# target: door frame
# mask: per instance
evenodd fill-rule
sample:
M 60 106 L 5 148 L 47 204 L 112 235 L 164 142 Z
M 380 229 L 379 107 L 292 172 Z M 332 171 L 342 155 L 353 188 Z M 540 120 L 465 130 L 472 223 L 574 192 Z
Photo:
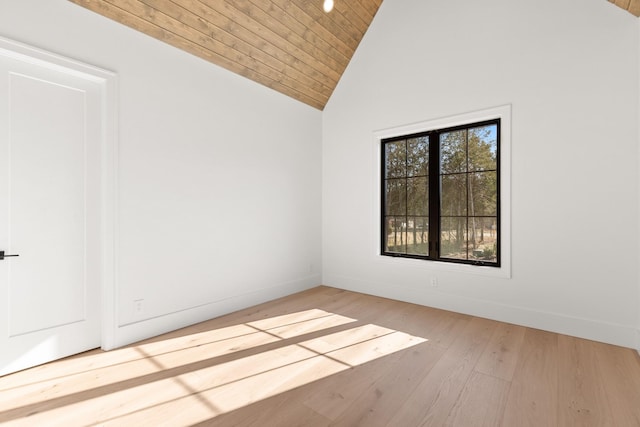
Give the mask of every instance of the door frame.
M 117 310 L 116 305 L 117 259 L 116 255 L 117 239 L 117 145 L 117 87 L 118 81 L 116 73 L 6 38 L 0 36 L 0 55 L 69 74 L 97 83 L 101 89 L 102 107 L 101 120 L 103 125 L 100 144 L 101 160 L 100 182 L 101 194 L 100 242 L 101 258 L 100 266 L 101 346 L 102 350 L 111 350 L 117 346 Z

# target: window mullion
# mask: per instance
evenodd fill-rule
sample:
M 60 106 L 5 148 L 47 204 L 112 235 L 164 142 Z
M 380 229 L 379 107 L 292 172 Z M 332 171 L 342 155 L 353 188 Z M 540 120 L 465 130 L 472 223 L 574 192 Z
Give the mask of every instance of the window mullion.
M 404 253 L 408 253 L 408 239 L 409 235 L 408 230 L 409 221 L 408 214 L 409 209 L 408 184 L 409 184 L 408 177 L 409 172 L 408 149 L 408 144 L 406 139 L 404 144 L 405 148 L 405 172 L 404 177 L 405 199 L 404 222 L 404 232 L 405 242 Z
M 440 243 L 440 153 L 439 132 L 433 132 L 429 134 L 429 160 L 428 164 L 429 172 L 429 239 L 429 258 L 439 259 Z
M 384 141 L 381 145 L 381 175 L 382 175 L 380 192 L 381 198 L 380 215 L 382 219 L 380 226 L 380 246 L 383 253 L 387 250 L 386 244 L 387 234 L 387 226 L 388 222 L 386 209 L 387 201 L 387 194 L 386 192 L 387 182 L 386 153 L 385 144 Z

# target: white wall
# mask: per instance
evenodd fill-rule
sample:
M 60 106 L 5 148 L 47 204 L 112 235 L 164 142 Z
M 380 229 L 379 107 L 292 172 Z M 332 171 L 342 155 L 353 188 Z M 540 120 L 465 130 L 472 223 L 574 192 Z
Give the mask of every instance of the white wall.
M 0 0 L 0 35 L 116 72 L 119 83 L 118 227 L 116 308 L 117 316 L 116 344 L 123 344 L 319 284 L 321 267 L 321 161 L 321 112 L 63 0 Z M 143 299 L 143 313 L 135 314 L 132 301 Z
M 638 137 L 639 49 L 637 18 L 602 0 L 461 0 L 385 0 L 323 114 L 323 281 L 329 285 L 633 347 L 638 323 L 638 223 Z M 374 131 L 507 104 L 512 105 L 512 230 L 512 275 L 504 279 L 431 268 L 428 262 L 412 265 L 383 261 L 376 254 L 376 185 L 371 183 L 378 166 L 374 159 Z M 432 289 L 428 282 L 436 275 L 440 286 Z
M 636 337 L 636 348 L 639 354 L 640 352 L 640 280 L 638 286 L 638 315 Z M 639 124 L 638 129 L 638 142 L 639 140 L 638 149 L 639 147 L 638 153 L 640 157 L 640 90 L 638 92 L 638 116 L 637 120 Z M 638 48 L 640 52 L 640 19 L 637 20 L 638 30 Z M 638 56 L 639 66 L 640 70 L 640 53 Z M 640 257 L 637 264 L 640 269 Z M 640 244 L 640 234 L 638 240 Z M 640 81 L 640 72 L 638 77 Z M 640 158 L 639 159 L 639 165 L 640 163 Z
M 640 327 L 638 137 L 640 40 L 638 19 L 603 0 L 494 0 L 451 2 L 447 0 L 386 0 L 323 114 L 265 88 L 63 0 L 0 0 L 0 35 L 117 72 L 119 77 L 119 163 L 117 311 L 119 345 L 320 283 L 320 267 L 326 284 L 630 346 L 634 345 L 634 332 Z M 499 279 L 420 267 L 401 268 L 372 256 L 375 247 L 373 131 L 506 104 L 512 104 L 512 278 Z M 144 298 L 144 314 L 135 316 L 132 302 Z M 320 210 L 324 223 L 321 267 Z M 438 275 L 439 288 L 427 286 L 433 275 Z

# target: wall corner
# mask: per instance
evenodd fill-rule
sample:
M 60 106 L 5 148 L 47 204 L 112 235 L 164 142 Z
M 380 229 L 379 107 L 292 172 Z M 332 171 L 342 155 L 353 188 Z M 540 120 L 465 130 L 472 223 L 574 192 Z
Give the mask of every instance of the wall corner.
M 637 83 L 637 102 L 636 106 L 637 110 L 636 112 L 638 120 L 636 122 L 638 128 L 637 130 L 638 134 L 637 138 L 638 158 L 638 171 L 639 175 L 638 184 L 638 202 L 637 200 L 638 208 L 638 220 L 640 224 L 640 18 L 637 21 L 638 32 L 637 45 L 637 72 L 638 76 Z M 640 263 L 639 261 L 638 282 L 637 320 L 636 341 L 636 349 L 640 355 Z M 638 256 L 640 259 L 640 232 L 638 236 L 637 246 L 638 250 Z

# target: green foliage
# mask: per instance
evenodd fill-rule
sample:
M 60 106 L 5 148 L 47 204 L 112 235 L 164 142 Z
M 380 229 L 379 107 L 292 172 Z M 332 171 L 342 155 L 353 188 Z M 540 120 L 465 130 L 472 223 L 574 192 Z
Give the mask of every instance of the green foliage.
M 495 135 L 495 125 L 466 129 L 441 134 L 440 140 L 442 189 L 442 215 L 447 216 L 457 216 L 496 215 L 497 179 L 497 143 Z
M 441 191 L 440 198 L 441 255 L 450 254 L 457 257 L 473 253 L 484 258 L 495 257 L 495 250 L 485 246 L 495 239 L 495 220 L 497 216 L 497 126 L 492 124 L 483 126 L 441 133 L 439 142 Z M 422 242 L 423 231 L 408 224 L 428 221 L 429 209 L 429 190 L 428 175 L 429 137 L 423 136 L 385 143 L 386 215 L 394 216 L 393 224 L 405 222 L 404 228 L 401 232 L 397 226 L 388 224 L 387 230 L 391 238 L 388 249 L 392 251 L 415 253 L 428 253 Z
M 490 259 L 494 257 L 496 252 L 494 248 L 492 247 L 485 247 L 483 250 L 483 257 L 486 259 Z

